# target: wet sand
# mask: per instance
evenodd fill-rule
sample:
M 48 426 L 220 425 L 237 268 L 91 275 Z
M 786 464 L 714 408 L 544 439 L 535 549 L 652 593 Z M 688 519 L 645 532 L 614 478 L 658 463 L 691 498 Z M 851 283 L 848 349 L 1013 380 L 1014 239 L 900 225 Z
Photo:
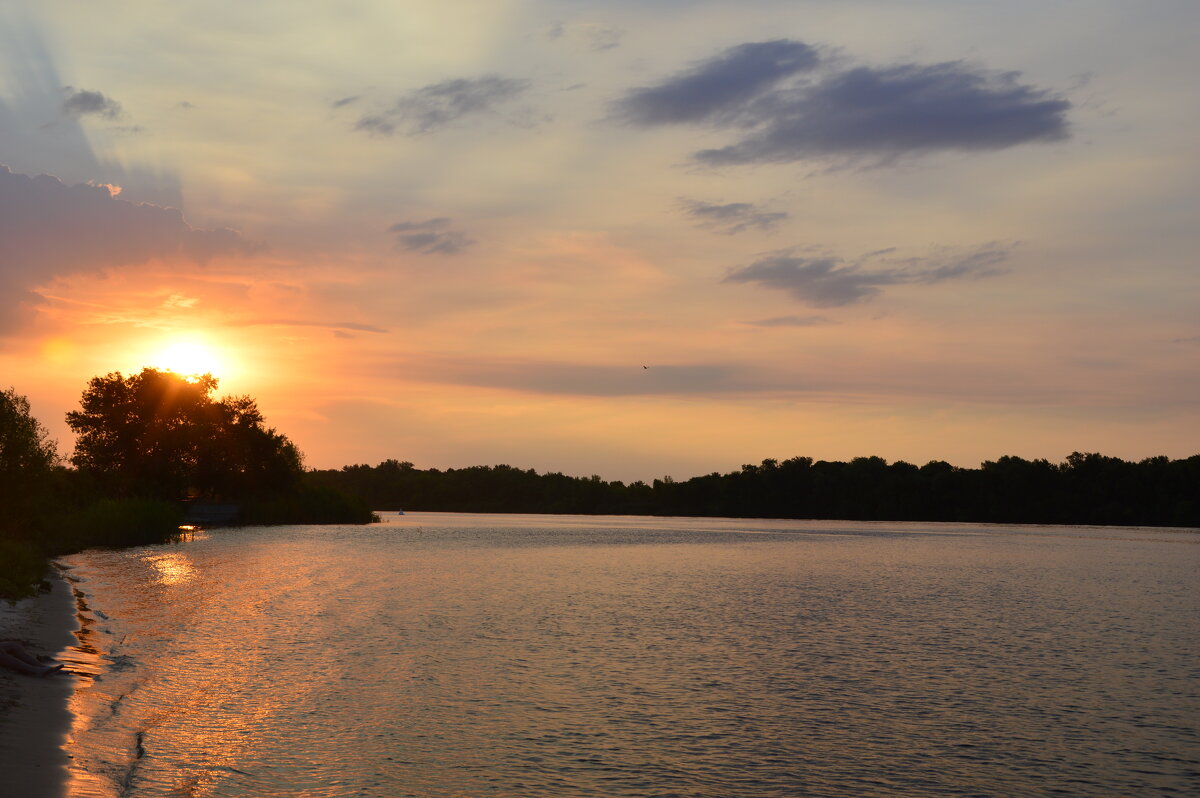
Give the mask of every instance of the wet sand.
M 65 675 L 35 678 L 0 668 L 0 772 L 3 776 L 0 793 L 28 798 L 58 798 L 65 794 L 67 778 L 67 758 L 63 745 L 72 722 L 68 704 L 77 677 Z M 0 600 L 0 639 L 18 639 L 34 654 L 56 656 L 75 641 L 74 632 L 76 625 L 74 599 L 68 583 L 55 573 L 50 578 L 53 588 L 50 592 L 12 604 Z

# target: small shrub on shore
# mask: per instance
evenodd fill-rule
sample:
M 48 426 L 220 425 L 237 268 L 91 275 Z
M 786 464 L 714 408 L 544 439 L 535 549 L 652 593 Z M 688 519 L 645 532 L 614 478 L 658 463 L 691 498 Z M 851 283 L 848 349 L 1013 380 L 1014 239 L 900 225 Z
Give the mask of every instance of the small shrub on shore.
M 165 542 L 178 535 L 183 513 L 177 504 L 165 501 L 149 499 L 104 499 L 63 517 L 53 535 L 60 550 L 73 551 L 91 547 L 115 547 L 147 545 Z
M 0 598 L 12 602 L 35 594 L 48 587 L 45 577 L 47 563 L 41 552 L 28 542 L 23 541 L 0 539 Z
M 302 484 L 294 490 L 269 498 L 251 500 L 243 503 L 239 519 L 241 523 L 255 525 L 278 524 L 361 524 L 379 520 L 366 503 L 335 489 L 320 485 Z

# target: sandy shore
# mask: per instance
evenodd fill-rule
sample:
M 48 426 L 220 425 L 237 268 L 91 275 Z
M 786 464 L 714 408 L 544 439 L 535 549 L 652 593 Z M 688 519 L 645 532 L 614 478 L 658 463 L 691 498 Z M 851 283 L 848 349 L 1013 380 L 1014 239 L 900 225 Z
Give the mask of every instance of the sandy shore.
M 0 793 L 27 798 L 58 798 L 66 793 L 67 757 L 63 747 L 71 722 L 68 704 L 77 677 L 63 675 L 37 679 L 0 668 L 0 772 L 3 776 Z M 0 600 L 0 638 L 21 640 L 34 654 L 57 655 L 67 646 L 75 643 L 75 603 L 68 582 L 52 574 L 53 591 L 12 604 Z

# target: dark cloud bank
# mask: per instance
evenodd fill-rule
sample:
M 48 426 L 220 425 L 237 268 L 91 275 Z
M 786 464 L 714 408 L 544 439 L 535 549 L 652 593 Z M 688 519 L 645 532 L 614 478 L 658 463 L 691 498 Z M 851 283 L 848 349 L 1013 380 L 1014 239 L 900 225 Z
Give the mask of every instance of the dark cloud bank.
M 735 46 L 654 86 L 635 88 L 612 105 L 611 118 L 630 126 L 648 127 L 676 124 L 701 124 L 738 130 L 739 139 L 727 146 L 695 152 L 693 158 L 708 165 L 779 163 L 812 158 L 873 159 L 883 161 L 940 150 L 995 150 L 1030 142 L 1064 140 L 1068 135 L 1066 116 L 1071 102 L 1051 92 L 1022 83 L 1018 72 L 993 72 L 962 62 L 843 68 L 823 61 L 815 48 L 797 41 L 776 40 Z
M 492 75 L 486 75 L 478 78 L 460 78 L 429 85 L 401 97 L 390 107 L 379 112 L 362 116 L 355 125 L 356 129 L 377 136 L 405 135 L 410 136 L 426 134 L 451 125 L 464 117 L 494 113 L 501 106 L 517 98 L 530 87 L 529 81 Z
M 114 187 L 85 184 L 68 186 L 53 176 L 42 175 L 30 177 L 0 166 L 0 329 L 12 326 L 21 310 L 41 301 L 33 290 L 58 276 L 137 264 L 156 259 L 182 258 L 192 262 L 204 262 L 219 255 L 252 253 L 259 248 L 232 229 L 204 230 L 190 227 L 179 210 L 146 203 L 135 204 L 118 198 Z
M 1001 273 L 1000 264 L 1009 258 L 1012 246 L 993 243 L 970 252 L 937 257 L 896 259 L 888 257 L 890 250 L 870 254 L 854 262 L 848 262 L 834 256 L 806 257 L 797 255 L 794 250 L 785 250 L 769 254 L 746 266 L 731 271 L 724 279 L 724 283 L 754 283 L 761 286 L 785 291 L 804 304 L 816 307 L 839 307 L 867 300 L 880 293 L 884 287 L 908 284 L 931 284 L 968 276 L 983 277 Z M 866 268 L 870 263 L 883 263 L 882 267 Z

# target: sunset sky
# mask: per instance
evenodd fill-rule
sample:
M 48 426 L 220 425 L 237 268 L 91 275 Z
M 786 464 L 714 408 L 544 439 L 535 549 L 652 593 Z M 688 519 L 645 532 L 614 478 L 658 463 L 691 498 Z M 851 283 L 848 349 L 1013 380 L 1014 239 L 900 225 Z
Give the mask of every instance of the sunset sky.
M 1005 453 L 1057 461 L 1076 449 L 1133 459 L 1200 452 L 1200 109 L 1199 2 L 883 0 L 420 0 L 0 2 L 0 386 L 24 393 L 68 454 L 73 443 L 63 421 L 91 376 L 153 365 L 212 369 L 225 393 L 255 395 L 269 422 L 294 439 L 312 468 L 403 459 L 427 469 L 495 463 L 623 480 L 722 472 L 770 457 L 944 459 L 969 468 Z

